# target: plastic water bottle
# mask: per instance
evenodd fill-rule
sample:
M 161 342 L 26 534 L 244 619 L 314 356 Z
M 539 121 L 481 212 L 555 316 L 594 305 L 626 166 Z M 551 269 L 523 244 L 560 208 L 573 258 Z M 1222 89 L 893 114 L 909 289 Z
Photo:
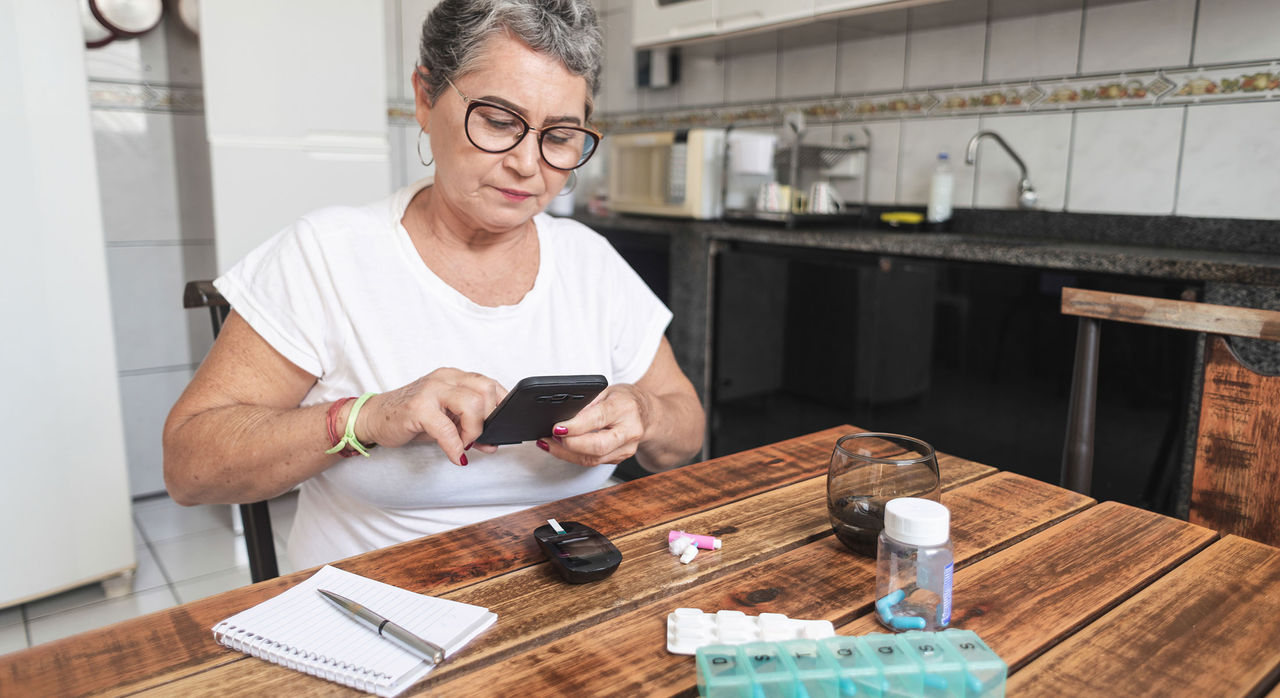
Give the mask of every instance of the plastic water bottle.
M 894 630 L 918 630 L 935 631 L 945 629 L 950 621 L 952 604 L 953 548 L 949 533 L 950 513 L 941 503 L 919 498 L 897 498 L 889 501 L 885 506 L 884 527 L 878 539 L 875 607 L 881 623 Z
M 936 226 L 950 220 L 952 213 L 952 203 L 954 183 L 954 178 L 949 157 L 946 151 L 938 154 L 937 165 L 931 179 L 926 216 L 927 222 Z

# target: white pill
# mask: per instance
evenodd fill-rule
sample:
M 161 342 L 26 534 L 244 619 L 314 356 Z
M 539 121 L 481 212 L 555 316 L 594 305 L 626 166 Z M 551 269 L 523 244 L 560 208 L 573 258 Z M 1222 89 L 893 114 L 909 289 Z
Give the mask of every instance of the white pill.
M 688 545 L 680 555 L 680 562 L 683 564 L 689 564 L 694 559 L 698 552 L 698 549 L 696 545 Z M 691 542 L 692 542 L 692 539 L 686 539 Z
M 692 547 L 696 547 L 693 537 L 683 536 L 674 540 L 669 543 L 669 551 L 674 555 L 683 555 L 688 548 Z
M 761 613 L 758 618 L 761 640 L 766 641 L 775 641 L 792 639 L 793 635 L 790 621 L 784 614 L 768 613 Z
M 829 621 L 811 621 L 804 623 L 801 632 L 801 636 L 806 639 L 819 639 L 834 636 L 834 625 Z

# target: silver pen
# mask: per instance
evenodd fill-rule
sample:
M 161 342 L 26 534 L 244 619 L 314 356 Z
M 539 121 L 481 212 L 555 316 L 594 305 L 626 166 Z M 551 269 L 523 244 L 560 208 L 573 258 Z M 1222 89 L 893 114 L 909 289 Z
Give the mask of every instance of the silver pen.
M 425 658 L 435 664 L 439 664 L 444 658 L 444 649 L 437 645 L 412 633 L 408 630 L 358 603 L 340 595 L 323 589 L 318 589 L 320 594 L 341 609 L 368 625 L 380 635 Z

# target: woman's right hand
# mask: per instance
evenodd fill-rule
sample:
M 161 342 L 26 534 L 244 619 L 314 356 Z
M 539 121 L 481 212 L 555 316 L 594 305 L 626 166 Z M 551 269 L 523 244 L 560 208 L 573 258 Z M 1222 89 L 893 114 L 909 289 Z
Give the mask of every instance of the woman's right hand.
M 371 397 L 358 413 L 355 432 L 361 443 L 374 443 L 386 447 L 398 447 L 415 440 L 435 441 L 453 463 L 466 466 L 465 450 L 481 435 L 485 418 L 508 392 L 499 383 L 481 374 L 446 367 L 438 369 L 401 388 Z M 487 452 L 496 451 L 496 447 L 480 445 L 478 449 Z

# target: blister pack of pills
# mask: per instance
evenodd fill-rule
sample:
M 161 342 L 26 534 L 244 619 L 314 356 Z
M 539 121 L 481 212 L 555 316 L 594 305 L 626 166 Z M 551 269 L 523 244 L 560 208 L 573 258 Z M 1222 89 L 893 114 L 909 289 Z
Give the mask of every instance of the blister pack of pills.
M 834 627 L 830 621 L 792 619 L 783 614 L 767 613 L 751 616 L 740 611 L 724 610 L 714 613 L 706 613 L 694 608 L 678 608 L 667 616 L 667 650 L 674 654 L 694 655 L 699 647 L 711 645 L 734 645 L 757 641 L 771 642 L 795 639 L 817 639 L 835 636 Z
M 936 632 L 913 631 L 897 635 L 871 634 L 857 637 L 837 636 L 821 639 L 706 646 L 697 650 L 698 691 L 703 698 L 751 698 L 755 696 L 807 696 L 811 698 L 903 697 L 926 696 L 942 698 L 1004 698 L 1008 665 L 972 631 L 950 629 Z

